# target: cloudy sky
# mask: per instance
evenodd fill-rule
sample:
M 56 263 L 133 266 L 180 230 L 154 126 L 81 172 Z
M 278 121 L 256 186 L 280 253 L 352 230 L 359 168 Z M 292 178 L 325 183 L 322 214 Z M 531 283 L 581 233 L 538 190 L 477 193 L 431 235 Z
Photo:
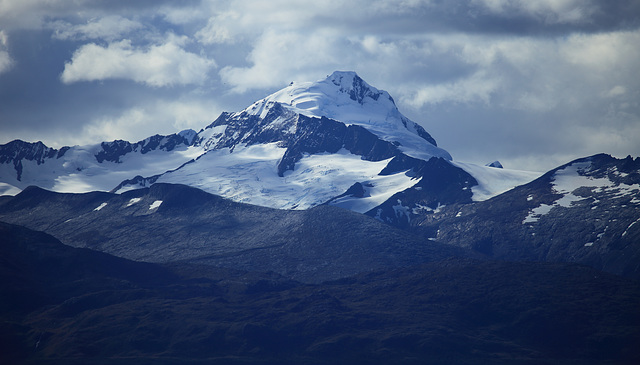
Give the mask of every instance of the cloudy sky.
M 284 0 L 203 0 L 183 1 L 139 0 L 0 0 L 0 144 L 15 139 L 39 141 L 53 147 L 122 139 L 137 141 L 155 133 L 168 134 L 188 128 L 200 130 L 224 111 L 237 111 L 293 81 L 316 81 L 338 70 L 353 70 L 374 87 L 390 91 L 402 113 L 421 125 L 457 160 L 484 164 L 498 159 L 509 168 L 544 171 L 575 158 L 603 152 L 619 157 L 640 155 L 640 0 L 398 0 L 306 1 Z

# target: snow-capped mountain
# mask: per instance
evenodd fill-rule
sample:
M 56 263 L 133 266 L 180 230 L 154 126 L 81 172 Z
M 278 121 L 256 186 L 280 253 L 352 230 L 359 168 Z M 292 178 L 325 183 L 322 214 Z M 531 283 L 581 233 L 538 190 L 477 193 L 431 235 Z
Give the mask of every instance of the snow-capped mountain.
M 107 191 L 122 192 L 160 182 L 190 185 L 236 201 L 283 209 L 306 209 L 326 203 L 373 216 L 390 223 L 406 225 L 415 217 L 446 205 L 484 199 L 536 178 L 533 174 L 453 162 L 450 154 L 438 146 L 432 136 L 421 127 L 401 114 L 390 95 L 369 85 L 353 72 L 335 72 L 324 80 L 306 83 L 294 83 L 236 113 L 224 113 L 198 133 L 190 130 L 168 136 L 155 136 L 133 144 L 122 140 L 89 146 L 64 147 L 58 151 L 42 145 L 15 141 L 0 147 L 0 180 L 6 193 L 15 193 L 29 185 L 65 192 Z
M 602 270 L 640 279 L 640 164 L 640 158 L 617 159 L 609 155 L 601 154 L 576 160 L 552 170 L 535 180 L 491 199 L 473 204 L 450 206 L 430 216 L 424 216 L 421 222 L 415 222 L 417 227 L 432 235 L 433 240 L 473 249 L 490 257 L 509 260 L 525 260 L 584 263 Z

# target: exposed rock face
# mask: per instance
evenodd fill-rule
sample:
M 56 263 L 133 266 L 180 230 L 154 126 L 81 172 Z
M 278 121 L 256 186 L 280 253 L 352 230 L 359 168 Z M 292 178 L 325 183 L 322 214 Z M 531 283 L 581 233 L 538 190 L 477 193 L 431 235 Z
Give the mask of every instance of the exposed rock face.
M 277 142 L 279 146 L 287 148 L 278 166 L 278 175 L 282 177 L 285 171 L 294 169 L 295 163 L 301 159 L 304 154 L 335 153 L 343 148 L 354 154 L 362 156 L 362 160 L 379 161 L 399 155 L 400 151 L 391 143 L 382 140 L 363 127 L 356 125 L 348 126 L 341 122 L 324 117 L 320 118 L 310 117 L 292 113 L 286 110 L 278 103 L 274 103 L 271 107 L 265 118 L 242 113 L 238 115 L 222 114 L 210 127 L 225 126 L 224 135 L 219 137 L 215 144 L 209 144 L 208 148 L 212 149 L 229 148 L 233 150 L 238 144 L 246 145 L 265 144 Z M 277 119 L 278 127 L 274 129 L 273 124 Z
M 30 143 L 19 140 L 15 140 L 4 145 L 0 145 L 0 164 L 8 164 L 13 165 L 15 172 L 15 180 L 22 181 L 23 165 L 23 160 L 29 161 L 33 161 L 38 165 L 43 164 L 46 160 L 55 158 L 57 159 L 63 157 L 69 147 L 64 147 L 59 150 L 47 147 L 42 142 Z
M 189 146 L 193 142 L 189 140 L 188 134 L 173 134 L 167 136 L 159 135 L 155 135 L 144 140 L 133 144 L 129 142 L 121 140 L 117 140 L 112 142 L 102 142 L 100 151 L 95 156 L 96 160 L 100 163 L 104 161 L 108 161 L 120 163 L 122 157 L 131 152 L 138 152 L 145 154 L 151 151 L 159 150 L 168 152 L 174 150 L 177 146 L 182 145 Z

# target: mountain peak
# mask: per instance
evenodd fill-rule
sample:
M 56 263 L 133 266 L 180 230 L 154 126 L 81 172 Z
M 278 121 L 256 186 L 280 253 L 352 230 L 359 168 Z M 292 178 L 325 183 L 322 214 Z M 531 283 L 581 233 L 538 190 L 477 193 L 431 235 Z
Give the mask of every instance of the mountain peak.
M 339 91 L 348 94 L 351 100 L 358 102 L 360 104 L 364 104 L 365 98 L 369 98 L 377 102 L 380 96 L 385 95 L 395 107 L 395 104 L 392 99 L 386 92 L 378 90 L 367 83 L 354 72 L 352 71 L 336 71 L 326 79 L 334 84 L 334 85 L 339 86 Z
M 358 125 L 364 127 L 382 139 L 399 146 L 400 150 L 410 156 L 427 160 L 432 157 L 441 157 L 451 161 L 449 153 L 437 147 L 436 141 L 423 128 L 400 113 L 392 97 L 386 91 L 377 89 L 366 82 L 354 71 L 335 71 L 324 79 L 314 82 L 293 82 L 286 87 L 256 102 L 236 115 L 254 115 L 264 119 L 271 110 L 277 105 L 282 106 L 285 110 L 310 117 L 320 118 L 324 117 L 338 121 L 348 125 Z

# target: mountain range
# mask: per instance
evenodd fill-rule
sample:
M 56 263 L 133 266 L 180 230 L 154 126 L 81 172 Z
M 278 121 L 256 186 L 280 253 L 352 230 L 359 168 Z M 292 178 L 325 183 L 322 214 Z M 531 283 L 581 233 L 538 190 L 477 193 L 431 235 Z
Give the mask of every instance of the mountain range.
M 422 127 L 402 115 L 389 94 L 370 85 L 353 72 L 335 72 L 322 81 L 294 83 L 236 113 L 224 113 L 199 132 L 188 130 L 166 136 L 156 135 L 135 143 L 120 141 L 56 149 L 18 140 L 0 146 L 0 223 L 2 238 L 1 338 L 12 345 L 5 358 L 10 363 L 128 363 L 423 363 L 427 357 L 435 363 L 637 363 L 640 325 L 640 158 L 620 159 L 604 154 L 577 159 L 544 174 L 505 169 L 498 161 L 482 166 L 457 161 Z
M 136 143 L 124 141 L 104 142 L 98 145 L 67 147 L 56 150 L 37 143 L 15 141 L 0 147 L 0 181 L 7 192 L 15 192 L 32 185 L 60 192 L 112 191 L 121 192 L 159 182 L 185 184 L 240 202 L 282 209 L 306 209 L 326 203 L 373 216 L 390 223 L 403 225 L 413 210 L 428 210 L 452 203 L 486 199 L 534 178 L 538 174 L 454 163 L 448 152 L 438 147 L 435 140 L 424 129 L 401 114 L 389 94 L 369 85 L 353 72 L 335 72 L 324 80 L 311 83 L 294 83 L 236 113 L 224 113 L 209 125 L 198 132 L 190 130 L 167 136 L 156 135 Z M 398 203 L 393 195 L 416 189 L 419 202 Z

